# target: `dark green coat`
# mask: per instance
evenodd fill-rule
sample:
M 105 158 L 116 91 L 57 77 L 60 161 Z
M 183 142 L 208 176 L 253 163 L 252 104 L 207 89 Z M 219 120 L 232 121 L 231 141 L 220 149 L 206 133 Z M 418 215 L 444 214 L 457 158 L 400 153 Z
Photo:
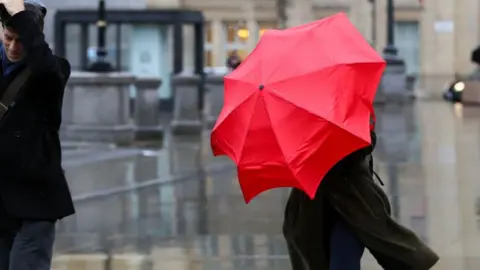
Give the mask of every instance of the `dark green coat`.
M 347 174 L 345 174 L 345 163 L 333 168 L 323 180 L 314 200 L 310 200 L 301 190 L 293 189 L 287 203 L 283 228 L 291 259 L 293 270 L 329 270 L 329 237 L 334 215 L 339 215 L 345 222 L 349 228 L 370 251 L 380 265 L 387 270 L 426 270 L 431 268 L 440 258 L 430 249 L 411 231 L 401 226 L 391 218 L 391 208 L 388 198 L 380 187 L 373 181 L 372 172 L 368 165 L 368 160 L 364 160 L 355 166 L 349 165 Z

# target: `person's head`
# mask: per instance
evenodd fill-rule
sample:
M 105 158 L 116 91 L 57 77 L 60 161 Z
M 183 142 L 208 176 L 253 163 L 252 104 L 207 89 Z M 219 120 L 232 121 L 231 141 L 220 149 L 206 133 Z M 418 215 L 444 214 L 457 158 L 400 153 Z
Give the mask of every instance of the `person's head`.
M 10 17 L 5 10 L 0 12 L 0 20 L 2 24 L 2 37 L 1 35 L 4 50 L 7 57 L 11 62 L 17 62 L 23 60 L 25 52 L 22 45 L 19 40 L 19 36 L 15 28 L 9 23 Z M 46 15 L 47 11 L 46 7 L 37 0 L 25 0 L 25 11 L 33 13 L 36 21 L 41 30 L 43 31 L 44 25 L 44 19 Z

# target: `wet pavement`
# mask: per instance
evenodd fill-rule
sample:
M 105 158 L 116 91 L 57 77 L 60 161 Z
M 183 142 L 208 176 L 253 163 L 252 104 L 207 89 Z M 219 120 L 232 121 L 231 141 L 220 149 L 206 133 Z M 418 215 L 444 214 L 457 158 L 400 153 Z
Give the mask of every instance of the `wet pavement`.
M 164 147 L 160 149 L 119 149 L 109 145 L 99 145 L 64 143 L 64 165 L 76 203 L 77 214 L 62 221 L 58 226 L 56 255 L 74 254 L 110 261 L 104 269 L 232 270 L 276 270 L 291 269 L 281 231 L 283 212 L 289 189 L 272 190 L 261 195 L 247 206 L 244 202 L 236 178 L 235 168 L 226 158 L 212 158 L 209 146 L 209 135 L 207 130 L 202 137 L 165 137 Z M 436 101 L 430 101 L 404 106 L 383 106 L 377 108 L 377 128 L 379 139 L 376 151 L 376 170 L 385 184 L 385 188 L 391 199 L 395 217 L 402 223 L 416 231 L 441 257 L 441 262 L 433 269 L 480 270 L 480 180 L 480 107 L 464 107 Z M 141 263 L 143 268 L 123 268 L 111 257 Z M 367 253 L 364 260 L 365 270 L 379 269 Z

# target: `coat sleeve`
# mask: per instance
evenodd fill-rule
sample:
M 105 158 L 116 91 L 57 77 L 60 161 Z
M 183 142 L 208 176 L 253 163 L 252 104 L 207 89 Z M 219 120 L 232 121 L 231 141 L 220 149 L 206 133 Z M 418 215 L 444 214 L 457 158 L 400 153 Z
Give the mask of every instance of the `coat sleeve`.
M 59 64 L 48 44 L 45 40 L 45 36 L 36 21 L 33 13 L 29 11 L 21 11 L 14 15 L 9 22 L 17 32 L 26 54 L 26 61 L 31 70 L 33 75 L 49 76 L 49 79 L 58 80 L 60 84 L 65 84 L 65 77 Z

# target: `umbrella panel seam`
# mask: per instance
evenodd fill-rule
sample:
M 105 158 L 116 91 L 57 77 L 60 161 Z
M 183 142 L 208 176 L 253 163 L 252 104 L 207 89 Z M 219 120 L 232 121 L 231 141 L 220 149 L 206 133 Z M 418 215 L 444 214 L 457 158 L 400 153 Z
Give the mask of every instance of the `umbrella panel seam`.
M 276 142 L 282 154 L 282 158 L 292 175 L 295 179 L 296 180 L 297 176 L 295 171 L 293 170 L 292 169 L 290 162 L 288 162 L 284 152 L 279 142 L 277 133 L 276 133 L 274 127 L 273 129 L 273 124 L 271 119 L 270 112 L 268 109 L 267 102 L 262 93 L 262 97 L 264 101 L 265 111 L 266 109 L 268 119 L 270 123 L 270 126 L 274 135 Z M 268 92 L 264 94 L 269 94 L 273 91 L 268 91 L 270 92 Z

